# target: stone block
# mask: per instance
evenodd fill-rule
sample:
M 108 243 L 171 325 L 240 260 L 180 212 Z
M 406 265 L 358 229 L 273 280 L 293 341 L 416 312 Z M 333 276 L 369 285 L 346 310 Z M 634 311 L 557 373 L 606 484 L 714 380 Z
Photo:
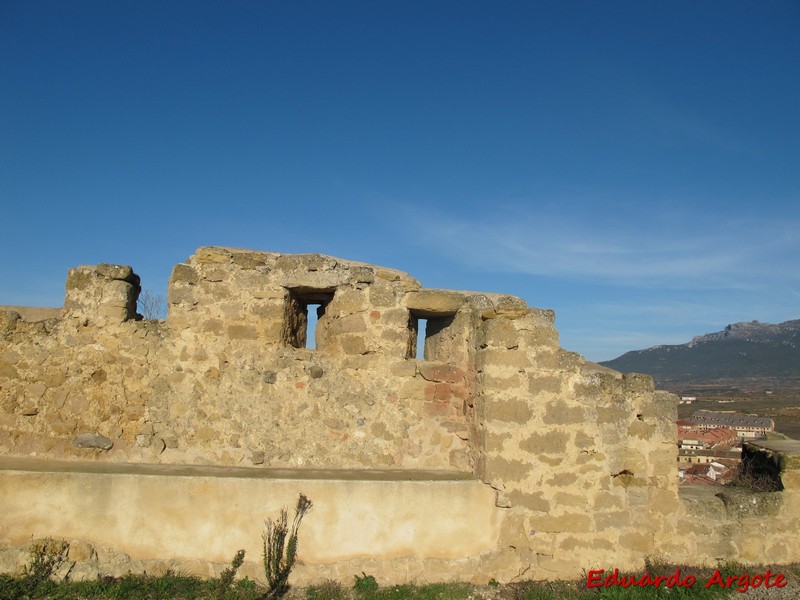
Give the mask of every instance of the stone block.
M 561 454 L 567 451 L 567 443 L 570 437 L 566 431 L 558 430 L 552 431 L 535 433 L 520 443 L 520 448 L 535 455 L 544 454 Z
M 200 330 L 207 333 L 217 334 L 221 334 L 223 330 L 223 324 L 221 320 L 214 318 L 204 321 L 201 326 Z
M 581 424 L 586 423 L 586 416 L 585 411 L 582 407 L 570 405 L 562 401 L 556 401 L 547 403 L 545 412 L 542 418 L 544 423 L 552 425 Z
M 283 307 L 288 293 L 284 288 L 278 288 L 268 287 L 268 283 L 262 281 L 251 291 L 253 299 L 264 301 L 263 305 L 271 305 Z
M 11 310 L 0 310 L 0 334 L 9 333 L 15 329 L 17 324 L 21 317 L 18 312 Z
M 296 271 L 319 272 L 330 271 L 336 268 L 338 264 L 337 258 L 314 253 L 312 254 L 286 254 L 278 256 L 275 262 L 275 267 L 277 270 L 290 271 Z
M 465 296 L 457 292 L 442 290 L 425 289 L 415 292 L 411 292 L 406 295 L 406 304 L 407 308 L 420 318 L 433 318 L 455 314 L 465 304 Z
M 394 376 L 403 377 L 403 378 L 416 376 L 417 370 L 417 360 L 403 360 L 391 364 L 390 373 Z
M 209 426 L 200 427 L 194 437 L 201 443 L 210 441 L 215 439 L 219 437 L 219 433 L 213 428 Z
M 601 425 L 606 424 L 620 425 L 621 426 L 627 423 L 632 416 L 630 410 L 625 406 L 619 403 L 603 406 L 599 406 L 597 409 L 597 417 L 596 422 Z
M 482 445 L 483 450 L 487 453 L 492 454 L 502 454 L 504 451 L 504 446 L 507 440 L 511 438 L 511 433 L 487 432 Z
M 513 349 L 519 347 L 519 335 L 511 320 L 501 318 L 497 318 L 485 322 L 482 327 L 481 334 L 481 345 L 500 347 L 508 349 Z
M 227 328 L 228 337 L 233 340 L 253 340 L 258 339 L 258 333 L 256 327 L 252 325 L 240 325 L 229 325 Z
M 578 430 L 575 434 L 575 446 L 580 450 L 588 450 L 592 449 L 595 445 L 596 441 L 594 437 L 590 435 L 588 435 L 583 431 Z
M 350 277 L 349 282 L 354 285 L 370 284 L 375 281 L 375 271 L 373 267 L 364 265 L 366 266 L 355 266 L 350 268 Z
M 74 433 L 78 424 L 74 421 L 70 421 L 54 420 L 49 423 L 50 428 L 53 433 L 57 435 L 61 435 Z
M 507 546 L 519 546 L 527 543 L 528 533 L 525 524 L 524 516 L 520 514 L 510 514 L 503 522 L 500 533 L 500 540 L 502 545 Z
M 649 423 L 637 419 L 630 424 L 627 432 L 629 436 L 645 440 L 651 438 L 656 431 L 656 425 L 653 423 Z
M 625 391 L 629 394 L 638 393 L 650 394 L 654 392 L 654 382 L 652 376 L 643 374 L 631 373 L 623 374 L 622 380 Z
M 388 285 L 379 281 L 369 287 L 369 301 L 370 305 L 379 308 L 399 306 L 401 294 L 403 290 L 393 286 Z M 403 311 L 407 319 L 408 313 Z
M 127 308 L 131 302 L 135 302 L 135 299 L 138 294 L 138 290 L 131 284 L 126 281 L 117 280 L 113 280 L 103 285 L 103 294 L 101 303 L 106 306 L 122 307 Z
M 86 397 L 81 394 L 73 393 L 66 397 L 63 408 L 63 413 L 71 415 L 81 415 L 86 413 L 89 409 L 90 403 Z
M 195 288 L 183 285 L 171 285 L 168 290 L 168 303 L 171 305 L 185 305 L 192 306 L 198 304 L 199 301 L 195 293 Z M 170 324 L 174 324 L 174 316 L 171 312 L 169 320 Z
M 341 343 L 341 347 L 344 353 L 354 355 L 365 354 L 367 351 L 367 347 L 366 342 L 363 338 L 352 335 L 342 336 L 340 343 Z
M 283 320 L 285 313 L 285 303 L 283 299 L 276 301 L 266 301 L 255 304 L 252 305 L 249 310 L 250 314 L 264 320 Z
M 522 390 L 523 386 L 522 379 L 519 373 L 504 373 L 500 375 L 494 374 L 485 374 L 482 381 L 482 387 L 487 394 L 492 394 L 505 391 L 514 390 Z
M 281 321 L 274 321 L 265 323 L 259 325 L 259 337 L 265 342 L 274 343 L 283 342 L 284 323 Z
M 632 523 L 632 518 L 629 510 L 616 510 L 615 511 L 603 512 L 594 514 L 595 527 L 596 531 L 602 532 L 606 532 L 610 530 L 616 530 L 617 532 L 628 529 Z
M 646 555 L 652 551 L 653 543 L 653 538 L 652 534 L 632 531 L 621 534 L 619 538 L 619 545 L 623 548 L 628 549 L 641 554 L 642 555 Z
M 424 388 L 424 397 L 426 401 L 441 402 L 449 402 L 455 397 L 463 397 L 463 388 L 451 384 L 441 383 L 428 383 Z
M 69 542 L 68 559 L 72 561 L 81 562 L 90 560 L 96 557 L 95 549 L 91 544 L 81 541 L 75 541 Z
M 126 281 L 138 284 L 138 276 L 135 274 L 130 266 L 109 264 L 105 263 L 101 263 L 96 266 L 96 272 L 101 276 L 108 279 Z
M 675 471 L 675 467 L 677 460 L 677 444 L 663 443 L 649 453 L 647 457 L 647 462 L 650 468 L 650 473 L 655 476 L 673 476 Z
M 77 267 L 69 270 L 66 282 L 67 295 L 70 296 L 70 292 L 77 292 L 87 290 L 92 286 L 96 277 L 96 273 L 89 267 L 83 266 L 81 267 Z
M 568 513 L 559 516 L 547 515 L 535 515 L 531 517 L 530 522 L 531 528 L 538 532 L 569 533 L 587 533 L 591 531 L 592 524 L 589 516 L 584 513 Z
M 73 440 L 73 445 L 78 448 L 89 448 L 98 449 L 106 451 L 110 450 L 113 446 L 113 441 L 106 437 L 98 433 L 82 433 Z
M 531 356 L 530 361 L 535 368 L 544 372 L 551 371 L 559 373 L 559 377 L 563 377 L 559 372 L 570 370 L 572 365 L 568 364 L 569 361 L 565 362 L 565 358 L 568 354 L 557 348 L 550 348 L 539 346 L 535 352 L 531 352 Z
M 13 379 L 18 378 L 18 373 L 16 367 L 1 359 L 0 360 L 0 378 Z
M 338 289 L 334 295 L 333 300 L 329 303 L 328 312 L 339 315 L 345 315 L 363 312 L 369 308 L 367 301 L 367 295 L 364 291 L 355 289 Z
M 650 491 L 650 510 L 654 513 L 661 513 L 665 515 L 676 514 L 679 508 L 680 502 L 677 494 L 677 490 L 655 488 Z
M 422 361 L 417 364 L 418 373 L 426 380 L 435 382 L 458 383 L 463 383 L 465 380 L 465 374 L 463 370 L 453 366 L 445 364 L 437 363 L 430 361 Z
M 527 492 L 518 490 L 512 490 L 507 495 L 512 507 L 517 506 L 526 508 L 534 511 L 547 513 L 553 509 L 553 505 L 550 500 L 546 499 L 541 491 L 533 492 Z
M 202 247 L 197 249 L 191 259 L 192 262 L 199 265 L 216 264 L 227 264 L 231 262 L 231 253 L 229 249 L 222 247 Z
M 522 371 L 531 366 L 531 362 L 529 357 L 526 353 L 516 350 L 498 349 L 487 348 L 480 351 L 478 355 L 478 365 L 480 369 L 488 373 L 499 374 L 506 370 L 512 369 L 518 371 Z
M 553 502 L 555 506 L 560 507 L 579 508 L 588 509 L 589 504 L 586 495 L 563 492 L 557 492 L 554 497 Z
M 94 313 L 95 316 L 100 317 L 100 319 L 114 323 L 120 323 L 126 321 L 129 316 L 129 312 L 126 307 L 109 305 L 100 305 Z
M 621 509 L 625 504 L 624 497 L 620 493 L 608 491 L 600 491 L 595 496 L 593 504 L 594 510 L 598 512 Z
M 335 335 L 353 333 L 362 333 L 367 332 L 367 327 L 364 315 L 360 314 L 355 314 L 339 318 L 335 318 L 330 321 L 330 334 Z
M 231 252 L 231 262 L 238 267 L 246 270 L 257 269 L 267 265 L 267 258 L 264 253 L 256 252 L 240 252 Z
M 485 309 L 481 311 L 481 317 L 486 320 L 500 317 L 508 319 L 517 319 L 525 317 L 531 312 L 524 300 L 518 297 L 503 295 L 493 295 L 490 297 L 493 307 Z
M 485 404 L 485 419 L 492 420 L 519 423 L 526 423 L 533 417 L 533 412 L 528 402 L 524 400 L 515 399 L 509 400 L 487 400 Z
M 656 390 L 648 400 L 646 395 L 646 399 L 642 404 L 640 411 L 642 415 L 645 419 L 652 419 L 658 421 L 667 421 L 672 423 L 677 420 L 677 408 L 679 399 L 677 395 L 666 391 Z
M 578 475 L 575 473 L 561 471 L 555 474 L 544 482 L 545 486 L 554 488 L 571 487 L 575 484 L 578 479 Z M 586 502 L 585 497 L 581 496 Z
M 486 479 L 490 481 L 501 480 L 506 482 L 521 481 L 527 477 L 531 466 L 525 462 L 518 460 L 511 460 L 498 456 L 487 456 L 485 463 Z
M 528 389 L 531 394 L 556 394 L 561 393 L 565 383 L 562 378 L 552 375 L 543 375 L 539 373 L 533 373 L 528 376 Z

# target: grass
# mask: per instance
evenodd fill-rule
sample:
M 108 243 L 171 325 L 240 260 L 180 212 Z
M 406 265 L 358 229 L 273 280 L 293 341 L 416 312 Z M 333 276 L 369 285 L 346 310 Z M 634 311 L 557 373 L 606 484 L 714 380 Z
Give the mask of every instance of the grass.
M 692 574 L 697 580 L 693 587 L 621 587 L 617 586 L 586 589 L 586 579 L 568 582 L 515 581 L 510 583 L 479 586 L 463 583 L 410 584 L 387 586 L 381 585 L 379 577 L 363 574 L 354 577 L 353 585 L 345 586 L 333 581 L 326 581 L 307 587 L 290 589 L 284 600 L 622 600 L 679 599 L 688 598 L 710 600 L 738 595 L 735 589 L 705 588 L 705 584 L 715 570 L 680 567 L 683 575 Z M 120 577 L 106 577 L 91 581 L 76 582 L 47 580 L 38 582 L 33 589 L 24 574 L 14 577 L 0 574 L 0 600 L 22 600 L 28 598 L 86 600 L 92 599 L 105 600 L 127 599 L 132 600 L 181 599 L 212 600 L 260 600 L 268 592 L 267 588 L 248 579 L 241 579 L 221 588 L 219 579 L 206 580 L 167 571 L 163 576 L 131 575 Z M 763 572 L 765 567 L 746 567 L 730 564 L 719 567 L 722 576 Z M 650 564 L 643 571 L 632 575 L 669 575 L 675 572 L 677 565 Z M 800 578 L 800 565 L 773 568 L 773 572 L 784 573 L 790 581 L 789 586 L 796 587 Z
M 649 559 L 641 571 L 633 573 L 619 573 L 615 571 L 590 571 L 579 581 L 555 582 L 524 581 L 527 570 L 520 573 L 517 579 L 503 585 L 492 579 L 485 587 L 462 583 L 408 584 L 384 586 L 373 574 L 355 575 L 349 587 L 331 580 L 303 588 L 290 588 L 283 577 L 278 588 L 273 580 L 264 585 L 245 578 L 236 580 L 236 574 L 244 559 L 244 551 L 240 550 L 219 578 L 205 579 L 169 571 L 159 576 L 130 574 L 122 577 L 100 577 L 92 581 L 70 582 L 67 555 L 69 544 L 48 539 L 32 544 L 28 565 L 22 568 L 18 576 L 0 575 L 0 600 L 52 599 L 89 600 L 153 600 L 157 599 L 198 600 L 275 600 L 277 591 L 286 600 L 576 600 L 676 599 L 693 598 L 709 600 L 731 596 L 747 574 L 765 573 L 766 567 L 744 566 L 733 563 L 721 565 L 716 569 L 703 569 L 665 564 Z M 800 580 L 800 564 L 772 569 L 773 573 L 782 573 L 794 589 Z M 705 587 L 708 581 L 728 581 L 727 589 L 719 586 Z M 296 525 L 292 530 L 296 539 Z

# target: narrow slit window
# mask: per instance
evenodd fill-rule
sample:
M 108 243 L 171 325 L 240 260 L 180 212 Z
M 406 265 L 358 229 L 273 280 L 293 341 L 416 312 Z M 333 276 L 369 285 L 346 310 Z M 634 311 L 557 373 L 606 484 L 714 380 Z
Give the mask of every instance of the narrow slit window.
M 420 360 L 443 362 L 451 362 L 453 347 L 455 339 L 451 326 L 455 318 L 454 314 L 445 315 L 434 313 L 411 311 L 409 317 L 409 342 L 407 354 L 407 358 L 414 358 Z
M 306 305 L 307 313 L 306 343 L 305 347 L 311 349 L 316 349 L 316 330 L 319 319 L 319 316 L 322 308 L 322 304 L 316 304 L 310 303 Z
M 290 289 L 287 300 L 286 317 L 284 327 L 284 337 L 286 344 L 298 348 L 320 349 L 320 332 L 325 315 L 326 307 L 333 297 L 333 290 L 319 290 L 300 288 L 298 289 Z
M 415 358 L 418 360 L 425 360 L 425 346 L 428 320 L 425 318 L 417 318 L 417 337 Z

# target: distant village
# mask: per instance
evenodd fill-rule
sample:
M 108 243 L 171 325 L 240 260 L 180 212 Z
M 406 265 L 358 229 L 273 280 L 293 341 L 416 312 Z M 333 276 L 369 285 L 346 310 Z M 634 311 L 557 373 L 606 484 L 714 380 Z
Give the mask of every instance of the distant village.
M 730 411 L 718 411 L 696 410 L 689 419 L 677 420 L 678 472 L 681 484 L 700 484 L 723 485 L 731 481 L 738 471 L 741 460 L 742 441 L 764 438 L 776 429 L 773 418 L 754 415 L 740 414 Z M 695 397 L 683 397 L 681 403 L 691 404 Z

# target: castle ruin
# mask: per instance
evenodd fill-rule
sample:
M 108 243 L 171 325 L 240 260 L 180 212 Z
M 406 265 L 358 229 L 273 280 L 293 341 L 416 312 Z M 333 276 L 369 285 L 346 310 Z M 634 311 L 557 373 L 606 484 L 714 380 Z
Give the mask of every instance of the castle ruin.
M 773 467 L 783 491 L 750 495 L 686 493 L 679 489 L 676 467 L 676 396 L 655 390 L 650 376 L 620 374 L 560 348 L 553 311 L 531 308 L 515 296 L 425 288 L 401 271 L 316 254 L 294 255 L 205 246 L 173 269 L 168 292 L 169 317 L 164 321 L 143 319 L 136 313 L 141 281 L 130 267 L 102 264 L 69 270 L 63 309 L 51 311 L 0 307 L 0 570 L 17 569 L 31 538 L 56 537 L 70 541 L 75 576 L 178 569 L 206 576 L 218 574 L 239 547 L 248 549 L 245 573 L 256 578 L 262 521 L 304 492 L 316 505 L 303 524 L 297 582 L 333 578 L 349 583 L 361 571 L 378 575 L 383 582 L 510 579 L 522 571 L 537 579 L 575 578 L 591 568 L 639 568 L 648 556 L 701 566 L 732 559 L 746 564 L 800 561 L 800 453 L 795 442 L 754 444 L 747 450 Z M 312 342 L 308 324 L 316 316 Z

